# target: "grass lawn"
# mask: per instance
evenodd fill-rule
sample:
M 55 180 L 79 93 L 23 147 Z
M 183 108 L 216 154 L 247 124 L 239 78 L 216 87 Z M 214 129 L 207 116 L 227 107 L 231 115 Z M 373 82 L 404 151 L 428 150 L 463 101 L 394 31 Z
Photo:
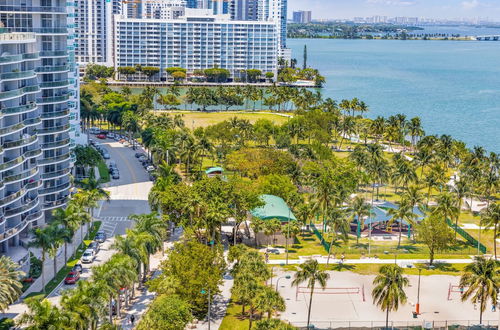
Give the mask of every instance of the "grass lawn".
M 45 293 L 41 292 L 34 292 L 29 294 L 26 298 L 42 299 L 52 292 L 66 276 L 73 266 L 78 263 L 85 249 L 85 248 L 80 245 L 75 254 L 71 256 L 64 267 L 60 269 L 54 278 L 46 284 L 45 289 Z M 95 236 L 101 225 L 101 221 L 95 221 L 91 231 L 89 235 L 89 240 L 84 240 L 85 247 L 89 245 L 93 240 Z
M 261 112 L 257 113 L 242 113 L 241 111 L 219 112 L 195 112 L 173 111 L 166 112 L 173 115 L 178 114 L 182 114 L 186 127 L 190 128 L 205 127 L 236 117 L 240 119 L 248 119 L 252 124 L 261 119 L 266 119 L 271 120 L 275 124 L 282 124 L 288 121 L 287 117 L 272 113 L 273 112 L 265 113 Z
M 102 159 L 101 161 L 99 161 L 97 165 L 99 172 L 100 179 L 100 183 L 106 183 L 110 181 L 110 176 L 108 168 L 106 164 Z
M 241 313 L 242 307 L 232 302 L 228 306 L 226 314 L 224 318 L 220 327 L 220 330 L 247 330 L 249 326 L 249 319 L 241 317 Z
M 487 247 L 487 253 L 492 254 L 494 253 L 494 242 L 493 238 L 494 234 L 493 230 L 481 230 L 480 236 L 480 243 Z M 474 230 L 468 229 L 467 232 L 473 237 L 477 240 L 479 240 L 479 230 Z M 500 248 L 500 244 L 497 243 L 497 251 L 500 251 L 499 248 Z
M 347 271 L 363 275 L 374 275 L 378 274 L 379 268 L 383 265 L 377 264 L 338 264 L 337 263 L 329 265 L 321 264 L 319 269 L 331 271 Z M 452 275 L 459 276 L 467 264 L 454 264 L 442 263 L 440 264 L 435 264 L 435 269 L 427 269 L 427 265 L 416 264 L 417 267 L 422 267 L 423 269 L 421 275 L 425 276 L 436 275 Z M 414 267 L 415 268 L 404 268 L 404 274 L 409 275 L 418 275 L 418 269 Z M 289 271 L 295 271 L 300 268 L 296 265 L 289 265 L 287 266 L 279 266 L 283 269 Z

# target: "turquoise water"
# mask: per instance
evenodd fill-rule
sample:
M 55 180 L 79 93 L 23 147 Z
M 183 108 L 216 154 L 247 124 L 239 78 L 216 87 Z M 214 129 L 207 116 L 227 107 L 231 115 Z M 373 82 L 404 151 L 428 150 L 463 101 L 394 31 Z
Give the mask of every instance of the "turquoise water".
M 428 134 L 448 134 L 467 143 L 469 147 L 480 145 L 491 151 L 500 152 L 500 42 L 409 41 L 375 40 L 335 40 L 289 39 L 288 44 L 301 66 L 304 43 L 308 45 L 308 65 L 319 69 L 326 78 L 327 82 L 322 92 L 325 97 L 330 97 L 336 100 L 357 97 L 366 102 L 370 108 L 369 117 L 373 118 L 379 115 L 387 116 L 402 112 L 409 118 L 419 115 Z

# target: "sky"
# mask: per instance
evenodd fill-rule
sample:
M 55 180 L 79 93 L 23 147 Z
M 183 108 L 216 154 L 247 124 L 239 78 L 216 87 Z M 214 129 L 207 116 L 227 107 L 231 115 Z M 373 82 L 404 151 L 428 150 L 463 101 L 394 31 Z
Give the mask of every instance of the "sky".
M 289 12 L 291 17 L 291 12 L 295 10 L 311 10 L 313 19 L 367 17 L 376 15 L 393 17 L 398 16 L 450 19 L 463 18 L 480 18 L 484 19 L 488 18 L 494 21 L 500 21 L 500 0 L 288 0 Z

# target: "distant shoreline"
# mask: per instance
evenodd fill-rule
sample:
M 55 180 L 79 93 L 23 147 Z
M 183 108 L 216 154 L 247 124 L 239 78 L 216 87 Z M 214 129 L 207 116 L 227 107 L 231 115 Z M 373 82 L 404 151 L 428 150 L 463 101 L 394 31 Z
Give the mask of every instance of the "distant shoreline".
M 471 37 L 434 37 L 430 38 L 414 37 L 409 37 L 405 39 L 401 38 L 392 38 L 374 37 L 370 38 L 366 37 L 352 38 L 347 38 L 331 36 L 302 36 L 298 37 L 288 37 L 288 39 L 314 39 L 337 40 L 379 40 L 402 41 L 484 41 L 482 40 L 476 40 Z

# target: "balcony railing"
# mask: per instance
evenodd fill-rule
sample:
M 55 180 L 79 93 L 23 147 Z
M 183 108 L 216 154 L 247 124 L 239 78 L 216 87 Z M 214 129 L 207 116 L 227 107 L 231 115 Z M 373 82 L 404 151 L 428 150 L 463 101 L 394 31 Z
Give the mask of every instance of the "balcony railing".
M 41 89 L 52 88 L 60 87 L 64 87 L 69 85 L 72 83 L 68 80 L 64 80 L 62 81 L 44 82 L 40 83 L 39 85 Z
M 11 98 L 19 96 L 23 96 L 24 94 L 31 93 L 39 92 L 40 90 L 39 86 L 37 85 L 33 85 L 35 86 L 29 86 L 9 91 L 1 92 L 0 93 L 0 101 Z
M 66 153 L 66 154 L 54 157 L 46 158 L 39 160 L 38 163 L 40 165 L 47 165 L 56 163 L 68 160 L 69 158 L 70 160 L 71 153 Z
M 1 5 L 0 7 L 0 11 L 14 12 L 27 13 L 34 13 L 38 12 L 45 13 L 65 13 L 66 11 L 66 7 L 58 6 L 15 6 Z
M 5 136 L 7 135 L 23 129 L 26 127 L 35 126 L 41 123 L 41 119 L 39 118 L 31 118 L 33 119 L 28 119 L 20 123 L 1 129 L 0 130 L 0 136 Z
M 70 94 L 64 94 L 66 95 L 56 96 L 46 97 L 38 98 L 37 101 L 38 104 L 42 104 L 59 103 L 66 101 L 70 98 Z M 1 99 L 1 94 L 0 97 Z
M 65 204 L 69 201 L 69 199 L 68 197 L 64 197 L 64 198 L 54 201 L 44 203 L 42 206 L 44 210 L 50 209 L 53 208 L 58 207 Z
M 45 66 L 36 68 L 35 71 L 38 73 L 43 73 L 62 72 L 68 71 L 70 70 L 70 66 L 68 65 L 64 65 L 62 66 Z
M 6 197 L 2 199 L 0 199 L 0 206 L 4 206 L 14 201 L 23 196 L 29 191 L 39 188 L 42 184 L 42 182 L 40 181 L 35 181 L 25 185 L 23 188 L 14 193 L 9 195 Z
M 61 117 L 68 116 L 70 112 L 69 110 L 62 110 L 62 111 L 43 113 L 41 114 L 41 118 L 44 119 L 51 119 Z
M 3 171 L 8 170 L 22 163 L 26 160 L 32 158 L 40 156 L 42 154 L 42 150 L 38 149 L 38 150 L 29 151 L 18 157 L 11 160 L 9 160 L 0 165 L 0 171 Z
M 58 141 L 47 143 L 42 144 L 41 147 L 43 149 L 48 149 L 60 147 L 66 146 L 70 144 L 70 139 L 68 138 L 60 141 Z
M 3 148 L 5 149 L 9 149 L 23 146 L 28 145 L 38 140 L 38 137 L 35 135 L 28 138 L 22 139 L 16 141 L 6 142 L 3 144 Z
M 67 175 L 71 172 L 71 168 L 67 168 L 62 170 L 54 172 L 45 173 L 41 175 L 41 178 L 44 180 L 52 179 L 60 177 Z
M 6 64 L 23 61 L 24 60 L 35 60 L 39 58 L 39 53 L 24 53 L 26 54 L 10 55 L 0 56 L 0 64 Z
M 0 111 L 2 115 L 12 115 L 21 114 L 25 112 L 31 111 L 36 109 L 37 107 L 36 103 L 30 103 L 30 104 L 13 107 L 5 108 Z
M 43 135 L 59 133 L 67 131 L 69 131 L 70 127 L 69 123 L 65 125 L 57 126 L 55 127 L 38 129 L 37 132 L 38 135 Z
M 29 71 L 9 72 L 0 74 L 0 79 L 3 80 L 17 79 L 26 78 L 35 78 L 36 76 L 36 74 L 34 70 L 27 70 Z
M 32 169 L 16 175 L 8 176 L 4 177 L 4 181 L 7 185 L 8 184 L 12 182 L 30 178 L 31 177 L 37 174 L 39 171 L 38 167 L 36 167 Z
M 63 57 L 68 56 L 68 54 L 66 50 L 60 50 L 58 51 L 43 51 L 39 53 L 39 56 L 42 57 Z
M 69 182 L 63 184 L 53 187 L 52 187 L 41 189 L 38 190 L 39 195 L 44 195 L 51 194 L 69 189 L 71 187 L 71 183 Z
M 20 207 L 14 209 L 6 210 L 5 211 L 5 218 L 10 217 L 18 215 L 28 211 L 34 208 L 39 205 L 39 200 L 40 199 L 36 198 L 35 199 Z

